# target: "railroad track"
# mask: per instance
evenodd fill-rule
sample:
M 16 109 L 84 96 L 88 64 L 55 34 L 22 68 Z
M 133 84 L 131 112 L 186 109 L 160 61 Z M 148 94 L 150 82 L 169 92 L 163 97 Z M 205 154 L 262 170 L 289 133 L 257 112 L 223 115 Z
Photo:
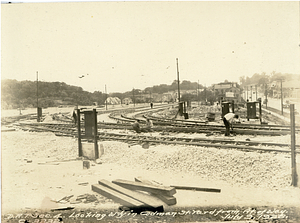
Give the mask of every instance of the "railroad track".
M 164 132 L 187 133 L 205 133 L 224 134 L 224 125 L 198 124 L 200 123 L 192 124 L 184 124 L 176 122 L 168 122 L 164 121 L 162 125 L 160 122 L 154 122 L 153 131 L 158 132 Z M 242 124 L 235 124 L 232 133 L 236 134 L 251 135 L 266 135 L 275 136 L 286 135 L 290 134 L 290 129 L 286 126 L 268 126 L 264 127 L 256 125 L 249 126 Z M 44 131 L 51 131 L 55 132 L 59 130 L 56 129 L 63 129 L 67 132 L 73 130 L 71 131 L 76 131 L 76 127 L 71 122 L 63 124 L 39 123 L 32 123 L 28 124 L 24 123 L 23 124 L 19 123 L 25 130 L 27 124 L 27 130 Z M 131 122 L 119 123 L 98 122 L 98 129 L 132 129 Z M 83 122 L 81 126 L 84 126 Z M 132 117 L 132 122 L 134 119 Z
M 185 145 L 207 147 L 213 147 L 227 149 L 235 149 L 247 151 L 275 152 L 281 152 L 290 153 L 290 144 L 269 142 L 249 141 L 237 141 L 233 139 L 224 139 L 216 137 L 214 138 L 204 137 L 206 138 L 184 137 L 169 136 L 167 132 L 163 132 L 158 136 L 152 136 L 148 134 L 137 134 L 133 132 L 127 134 L 125 133 L 114 133 L 103 131 L 103 129 L 98 129 L 98 139 L 104 141 L 120 141 L 125 142 L 131 144 L 140 144 L 145 143 L 158 145 L 159 144 L 168 144 Z M 16 126 L 24 130 L 43 132 L 52 132 L 58 136 L 62 136 L 77 137 L 77 130 L 74 124 L 53 124 L 31 123 L 20 123 Z M 295 146 L 299 150 L 300 146 Z M 300 153 L 298 150 L 297 153 Z
M 145 119 L 148 118 L 152 120 L 155 127 L 154 130 L 157 131 L 166 131 L 189 132 L 202 133 L 205 131 L 215 131 L 219 133 L 224 132 L 224 126 L 221 124 L 213 124 L 206 121 L 186 120 L 180 120 L 163 118 L 159 118 L 152 115 L 152 113 L 157 112 L 164 109 L 165 107 L 154 110 L 145 109 L 141 111 L 137 111 L 133 113 L 124 113 L 116 115 L 111 115 L 110 117 L 118 121 L 128 128 L 126 123 L 131 123 L 137 120 L 141 122 L 145 122 Z M 290 134 L 290 126 L 286 125 L 278 125 L 256 124 L 251 124 L 237 123 L 233 125 L 234 129 L 234 133 L 238 134 L 242 134 L 271 135 L 276 136 L 281 135 L 285 135 Z M 113 126 L 104 122 L 103 128 L 108 128 Z M 300 127 L 296 125 L 296 132 L 300 132 Z M 167 127 L 164 129 L 161 127 Z

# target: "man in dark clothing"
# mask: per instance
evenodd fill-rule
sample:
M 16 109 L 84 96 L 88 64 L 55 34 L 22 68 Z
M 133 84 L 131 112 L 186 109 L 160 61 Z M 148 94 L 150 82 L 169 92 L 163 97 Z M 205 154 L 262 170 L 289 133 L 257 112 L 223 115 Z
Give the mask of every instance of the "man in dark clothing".
M 77 116 L 75 110 L 74 110 L 72 115 L 74 123 L 75 123 L 76 126 L 77 123 Z
M 141 133 L 141 130 L 139 122 L 136 120 L 132 126 L 134 131 L 135 130 L 137 133 Z
M 230 136 L 230 128 L 233 129 L 232 124 L 235 120 L 239 118 L 239 116 L 233 113 L 228 113 L 223 117 L 223 121 L 226 128 L 225 135 L 226 136 Z

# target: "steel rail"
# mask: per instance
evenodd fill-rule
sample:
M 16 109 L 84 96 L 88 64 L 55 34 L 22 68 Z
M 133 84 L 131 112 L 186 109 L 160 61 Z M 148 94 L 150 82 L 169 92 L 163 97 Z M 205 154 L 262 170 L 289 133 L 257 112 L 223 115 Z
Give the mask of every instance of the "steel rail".
M 98 140 L 109 140 L 131 142 L 145 142 L 157 144 L 168 144 L 189 145 L 207 147 L 213 147 L 231 149 L 239 149 L 249 151 L 281 152 L 290 152 L 290 149 L 282 149 L 282 147 L 290 148 L 289 144 L 269 142 L 249 141 L 238 141 L 227 139 L 211 138 L 190 138 L 162 136 L 151 136 L 131 134 L 109 133 L 98 130 Z M 52 132 L 59 136 L 69 136 L 76 137 L 76 129 L 71 127 L 70 125 L 58 125 L 58 127 L 54 124 L 40 125 L 37 123 L 32 124 L 28 123 L 20 124 L 20 128 L 33 131 L 47 131 Z M 258 145 L 265 147 L 254 147 Z M 295 147 L 300 148 L 300 145 Z M 297 153 L 300 153 L 298 150 Z

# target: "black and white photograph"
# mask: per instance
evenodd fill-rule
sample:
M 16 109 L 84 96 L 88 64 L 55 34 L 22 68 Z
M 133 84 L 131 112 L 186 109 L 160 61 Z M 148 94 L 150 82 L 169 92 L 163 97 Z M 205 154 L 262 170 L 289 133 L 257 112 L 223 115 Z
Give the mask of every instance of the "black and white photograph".
M 113 223 L 153 223 L 209 222 L 260 223 L 300 223 L 300 14 L 299 1 L 91 1 L 1 1 L 1 222 L 16 223 L 92 223 L 96 222 Z

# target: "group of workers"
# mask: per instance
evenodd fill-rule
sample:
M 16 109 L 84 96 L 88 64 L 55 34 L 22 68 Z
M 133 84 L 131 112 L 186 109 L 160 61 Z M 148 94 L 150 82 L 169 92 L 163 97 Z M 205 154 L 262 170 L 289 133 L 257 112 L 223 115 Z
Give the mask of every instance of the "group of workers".
M 133 124 L 132 126 L 134 131 L 138 132 L 136 133 L 147 132 L 152 132 L 153 130 L 153 124 L 152 119 L 151 121 L 148 117 L 146 120 L 146 125 L 145 127 L 141 127 L 140 124 L 141 121 L 140 120 L 136 120 Z
M 223 122 L 225 126 L 226 130 L 225 131 L 225 136 L 230 136 L 230 129 L 233 130 L 233 123 L 235 122 L 239 122 L 239 116 L 233 113 L 234 112 L 230 112 L 226 114 L 225 114 L 223 118 Z M 146 123 L 145 127 L 141 127 L 140 125 L 141 121 L 140 120 L 136 120 L 133 124 L 132 126 L 134 131 L 138 132 L 136 133 L 147 132 L 152 132 L 153 130 L 153 121 L 148 118 L 146 118 Z M 77 107 L 75 107 L 72 112 L 71 114 L 73 122 L 74 122 L 76 126 L 77 123 L 77 115 L 76 113 Z M 152 109 L 153 108 L 153 104 L 151 103 L 150 105 Z
M 224 115 L 223 119 L 223 123 L 224 123 L 226 129 L 225 132 L 225 136 L 230 136 L 230 129 L 233 130 L 233 123 L 239 121 L 239 116 L 231 112 Z M 136 133 L 147 132 L 152 132 L 153 130 L 153 122 L 148 117 L 146 120 L 146 126 L 142 128 L 140 125 L 141 120 L 136 120 L 132 126 L 134 131 L 138 132 Z

